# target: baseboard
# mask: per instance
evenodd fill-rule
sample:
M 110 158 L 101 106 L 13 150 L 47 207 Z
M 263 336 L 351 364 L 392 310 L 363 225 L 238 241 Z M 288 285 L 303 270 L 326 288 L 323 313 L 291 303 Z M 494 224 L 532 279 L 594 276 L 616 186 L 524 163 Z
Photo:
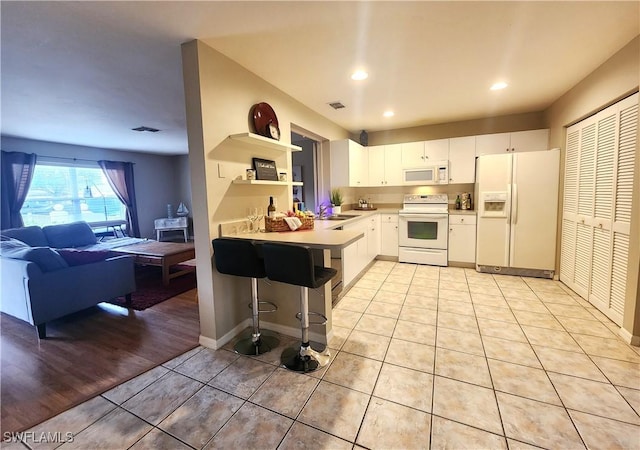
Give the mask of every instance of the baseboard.
M 217 342 L 216 340 L 211 338 L 200 335 L 199 338 L 199 343 L 201 346 L 209 348 L 214 350 L 218 349 Z
M 448 261 L 448 266 L 451 267 L 468 268 L 473 269 L 477 268 L 475 263 L 463 262 L 452 261 Z
M 251 318 L 247 318 L 231 330 L 221 337 L 217 339 L 213 339 L 202 335 L 200 335 L 199 340 L 200 345 L 215 350 L 221 348 L 229 342 L 241 332 L 248 327 L 251 326 L 252 320 Z
M 620 328 L 619 333 L 619 334 L 623 339 L 625 342 L 631 345 L 636 346 L 640 346 L 640 336 L 634 335 L 633 336 L 630 332 L 623 328 Z
M 215 350 L 221 348 L 229 342 L 244 330 L 251 325 L 251 318 L 247 318 L 227 333 L 218 339 L 214 339 L 201 335 L 199 338 L 199 344 L 205 347 Z M 296 327 L 291 327 L 273 323 L 261 321 L 261 328 L 299 339 L 301 334 L 300 328 Z M 310 331 L 309 336 L 312 341 L 321 343 L 326 345 L 332 336 L 333 332 L 331 331 L 326 335 L 322 333 Z
M 273 323 L 261 321 L 261 328 L 276 332 L 285 335 L 290 336 L 297 339 L 300 339 L 301 331 L 299 327 L 291 327 Z M 329 340 L 331 339 L 333 332 L 331 331 L 327 334 L 310 331 L 309 333 L 309 337 L 311 341 L 318 342 L 326 345 Z

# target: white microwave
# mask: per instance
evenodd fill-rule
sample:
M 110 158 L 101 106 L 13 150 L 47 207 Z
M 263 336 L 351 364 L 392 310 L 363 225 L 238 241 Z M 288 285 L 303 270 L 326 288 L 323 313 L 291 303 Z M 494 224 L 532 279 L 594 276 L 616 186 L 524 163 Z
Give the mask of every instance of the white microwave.
M 449 167 L 448 161 L 435 161 L 424 167 L 403 169 L 403 185 L 429 185 L 448 184 L 449 178 L 448 172 Z

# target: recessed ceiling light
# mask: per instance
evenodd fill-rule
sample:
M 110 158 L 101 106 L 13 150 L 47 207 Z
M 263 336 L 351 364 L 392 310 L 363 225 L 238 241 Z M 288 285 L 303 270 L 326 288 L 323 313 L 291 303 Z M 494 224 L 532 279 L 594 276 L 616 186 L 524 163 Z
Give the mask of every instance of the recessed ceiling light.
M 395 113 L 393 111 L 389 110 L 387 112 L 386 110 L 383 114 L 384 117 L 393 117 Z
M 505 88 L 509 85 L 505 82 L 496 82 L 498 83 L 494 83 L 490 88 L 491 91 L 500 90 Z
M 354 81 L 355 80 L 359 81 L 368 78 L 368 73 L 362 70 L 358 70 L 352 74 L 351 77 Z

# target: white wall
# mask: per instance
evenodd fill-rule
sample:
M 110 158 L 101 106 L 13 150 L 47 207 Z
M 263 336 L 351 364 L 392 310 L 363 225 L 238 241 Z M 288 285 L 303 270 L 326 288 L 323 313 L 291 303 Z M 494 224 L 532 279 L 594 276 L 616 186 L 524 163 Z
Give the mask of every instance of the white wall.
M 242 293 L 238 283 L 213 271 L 211 265 L 212 248 L 211 240 L 218 236 L 220 223 L 246 217 L 247 208 L 253 206 L 267 206 L 269 196 L 274 196 L 278 201 L 279 209 L 287 209 L 292 200 L 292 193 L 285 186 L 252 186 L 232 184 L 234 178 L 245 174 L 253 156 L 262 156 L 262 152 L 228 139 L 229 135 L 250 131 L 249 115 L 252 105 L 265 101 L 273 107 L 278 118 L 282 142 L 290 143 L 291 123 L 331 140 L 343 139 L 348 136 L 347 131 L 319 115 L 230 59 L 200 41 L 190 41 L 182 47 L 192 192 L 193 203 L 198 206 L 193 208 L 200 314 L 201 342 L 215 345 L 215 341 L 223 337 L 250 315 L 245 302 L 235 301 Z M 291 157 L 282 152 L 271 152 L 277 166 L 291 173 Z
M 155 239 L 155 234 L 153 222 L 156 218 L 166 217 L 167 211 L 166 204 L 171 203 L 176 208 L 179 202 L 187 198 L 185 190 L 183 186 L 188 183 L 188 172 L 178 170 L 183 164 L 179 159 L 187 157 L 157 155 L 146 153 L 142 153 L 104 149 L 33 140 L 2 136 L 0 139 L 2 150 L 29 153 L 35 153 L 40 156 L 87 160 L 99 160 L 103 159 L 130 162 L 135 163 L 134 170 L 134 177 L 141 236 Z M 184 181 L 186 175 L 187 181 Z

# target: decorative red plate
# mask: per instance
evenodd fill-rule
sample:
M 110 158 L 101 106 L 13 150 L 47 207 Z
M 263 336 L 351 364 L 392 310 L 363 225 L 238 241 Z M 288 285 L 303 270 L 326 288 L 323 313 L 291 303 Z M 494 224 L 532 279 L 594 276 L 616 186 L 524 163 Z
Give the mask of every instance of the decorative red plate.
M 260 135 L 274 139 L 279 140 L 279 127 L 277 116 L 271 106 L 266 103 L 262 102 L 252 106 L 251 114 L 253 117 L 253 121 L 256 133 Z M 274 133 L 274 125 L 278 132 L 278 133 Z

